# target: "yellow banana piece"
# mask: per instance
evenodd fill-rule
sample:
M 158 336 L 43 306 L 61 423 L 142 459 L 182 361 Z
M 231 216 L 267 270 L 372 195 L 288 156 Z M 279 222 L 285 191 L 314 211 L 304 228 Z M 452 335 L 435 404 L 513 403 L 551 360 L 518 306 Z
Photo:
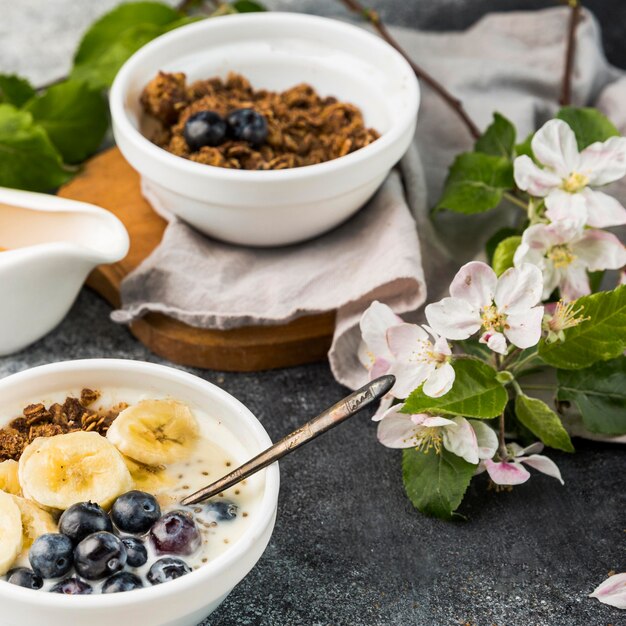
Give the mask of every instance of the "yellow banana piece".
M 151 466 L 166 465 L 186 458 L 194 447 L 199 436 L 199 426 L 189 407 L 183 403 L 172 400 L 144 400 L 122 411 L 113 422 L 107 432 L 107 438 L 125 455 L 141 463 Z
M 4 575 L 13 565 L 22 548 L 22 524 L 20 511 L 12 496 L 4 491 L 0 491 L 0 575 Z
M 33 501 L 17 496 L 13 496 L 13 500 L 17 505 L 20 512 L 22 525 L 22 554 L 26 553 L 34 541 L 40 536 L 47 533 L 54 533 L 58 532 L 58 528 L 54 518 L 49 512 L 41 508 Z
M 20 485 L 18 475 L 18 463 L 14 460 L 7 460 L 0 463 L 0 490 L 4 491 L 10 494 L 21 495 L 22 491 Z

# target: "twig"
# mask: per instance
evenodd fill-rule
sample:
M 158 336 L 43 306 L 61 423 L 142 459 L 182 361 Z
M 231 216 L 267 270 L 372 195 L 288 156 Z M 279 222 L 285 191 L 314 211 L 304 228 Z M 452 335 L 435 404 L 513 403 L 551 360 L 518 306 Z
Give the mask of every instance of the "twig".
M 565 56 L 565 62 L 561 88 L 560 104 L 565 107 L 571 103 L 571 87 L 573 70 L 576 48 L 576 33 L 577 27 L 580 21 L 581 5 L 579 0 L 567 0 L 570 10 L 567 41 Z
M 501 461 L 506 461 L 508 458 L 508 451 L 506 446 L 505 435 L 505 417 L 504 412 L 500 415 L 499 422 L 499 429 L 498 436 L 499 442 L 498 451 Z
M 369 21 L 385 41 L 398 51 L 408 62 L 416 75 L 434 91 L 453 109 L 463 122 L 468 129 L 473 138 L 476 139 L 481 136 L 481 132 L 466 112 L 461 101 L 455 97 L 441 85 L 438 81 L 422 68 L 415 63 L 411 59 L 389 32 L 376 11 L 366 8 L 357 0 L 341 0 L 342 3 L 351 11 L 362 16 Z

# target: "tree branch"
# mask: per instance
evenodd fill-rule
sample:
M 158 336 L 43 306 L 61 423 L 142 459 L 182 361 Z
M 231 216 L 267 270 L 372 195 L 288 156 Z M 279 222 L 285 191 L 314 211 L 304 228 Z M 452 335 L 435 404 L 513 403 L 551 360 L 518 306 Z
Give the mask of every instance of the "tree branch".
M 476 139 L 481 136 L 481 132 L 466 112 L 461 101 L 455 97 L 441 85 L 438 81 L 422 68 L 412 61 L 411 59 L 389 32 L 376 11 L 367 8 L 360 4 L 359 0 L 339 0 L 352 12 L 358 14 L 368 20 L 384 40 L 400 53 L 407 60 L 417 77 L 425 83 L 443 99 L 455 112 L 465 125 L 474 139 Z
M 570 10 L 564 69 L 561 87 L 560 104 L 565 107 L 571 103 L 571 87 L 576 48 L 576 30 L 581 18 L 581 5 L 580 0 L 567 0 Z

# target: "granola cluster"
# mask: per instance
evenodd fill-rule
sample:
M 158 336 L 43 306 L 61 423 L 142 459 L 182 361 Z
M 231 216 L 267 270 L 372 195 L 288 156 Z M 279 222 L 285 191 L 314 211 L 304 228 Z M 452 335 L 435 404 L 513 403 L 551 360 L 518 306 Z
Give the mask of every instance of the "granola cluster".
M 115 418 L 127 406 L 124 402 L 107 409 L 93 409 L 92 406 L 100 396 L 99 392 L 86 388 L 82 390 L 80 398 L 68 396 L 62 404 L 55 403 L 47 407 L 42 403 L 28 405 L 23 410 L 23 415 L 12 420 L 8 426 L 0 429 L 0 461 L 11 459 L 18 460 L 26 446 L 38 437 L 47 437 L 75 431 L 94 431 L 104 435 Z
M 376 130 L 366 127 L 360 109 L 349 103 L 337 101 L 335 97 L 320 97 L 309 84 L 299 84 L 283 92 L 255 90 L 246 78 L 231 72 L 225 81 L 217 77 L 187 84 L 185 73 L 160 73 L 145 87 L 140 101 L 147 114 L 159 122 L 158 129 L 149 137 L 154 143 L 174 154 L 200 163 L 227 168 L 254 170 L 274 170 L 305 166 L 332 160 L 355 151 L 375 141 L 380 136 Z M 195 152 L 190 150 L 183 135 L 185 123 L 190 116 L 201 111 L 214 111 L 223 116 L 242 108 L 251 108 L 265 117 L 268 125 L 268 138 L 261 147 L 255 147 L 246 142 L 230 139 L 216 147 L 205 146 Z

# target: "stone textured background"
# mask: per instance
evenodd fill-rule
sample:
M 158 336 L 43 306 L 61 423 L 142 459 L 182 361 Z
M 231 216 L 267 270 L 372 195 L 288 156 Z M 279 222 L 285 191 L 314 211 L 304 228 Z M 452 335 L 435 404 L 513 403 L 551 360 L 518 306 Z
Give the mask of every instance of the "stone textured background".
M 277 526 L 269 548 L 255 569 L 204 625 L 209 626 L 412 626 L 470 624 L 474 626 L 616 626 L 626 623 L 624 613 L 586 597 L 611 569 L 626 570 L 624 471 L 624 450 L 615 446 L 577 441 L 578 454 L 550 453 L 562 470 L 566 486 L 539 474 L 510 493 L 490 493 L 484 475 L 473 482 L 462 510 L 469 521 L 450 524 L 423 517 L 412 509 L 401 488 L 400 454 L 376 444 L 374 424 L 363 414 L 281 463 L 282 483 Z M 40 83 L 65 74 L 81 32 L 96 17 L 116 4 L 116 0 L 0 0 L 0 72 L 20 72 Z M 191 370 L 237 396 L 260 418 L 273 438 L 278 438 L 341 397 L 345 391 L 334 382 L 326 364 L 255 374 L 232 374 Z M 51 361 L 95 357 L 115 357 L 164 362 L 146 351 L 129 333 L 107 320 L 111 308 L 95 294 L 84 289 L 67 319 L 51 335 L 20 354 L 0 360 L 0 377 Z M 537 0 L 385 0 L 373 3 L 390 23 L 436 29 L 463 28 L 491 9 L 540 8 L 551 4 Z M 626 3 L 598 0 L 586 3 L 604 20 L 606 46 L 614 61 L 626 67 L 626 50 L 623 44 Z M 332 0 L 281 1 L 267 3 L 289 9 L 343 15 Z

